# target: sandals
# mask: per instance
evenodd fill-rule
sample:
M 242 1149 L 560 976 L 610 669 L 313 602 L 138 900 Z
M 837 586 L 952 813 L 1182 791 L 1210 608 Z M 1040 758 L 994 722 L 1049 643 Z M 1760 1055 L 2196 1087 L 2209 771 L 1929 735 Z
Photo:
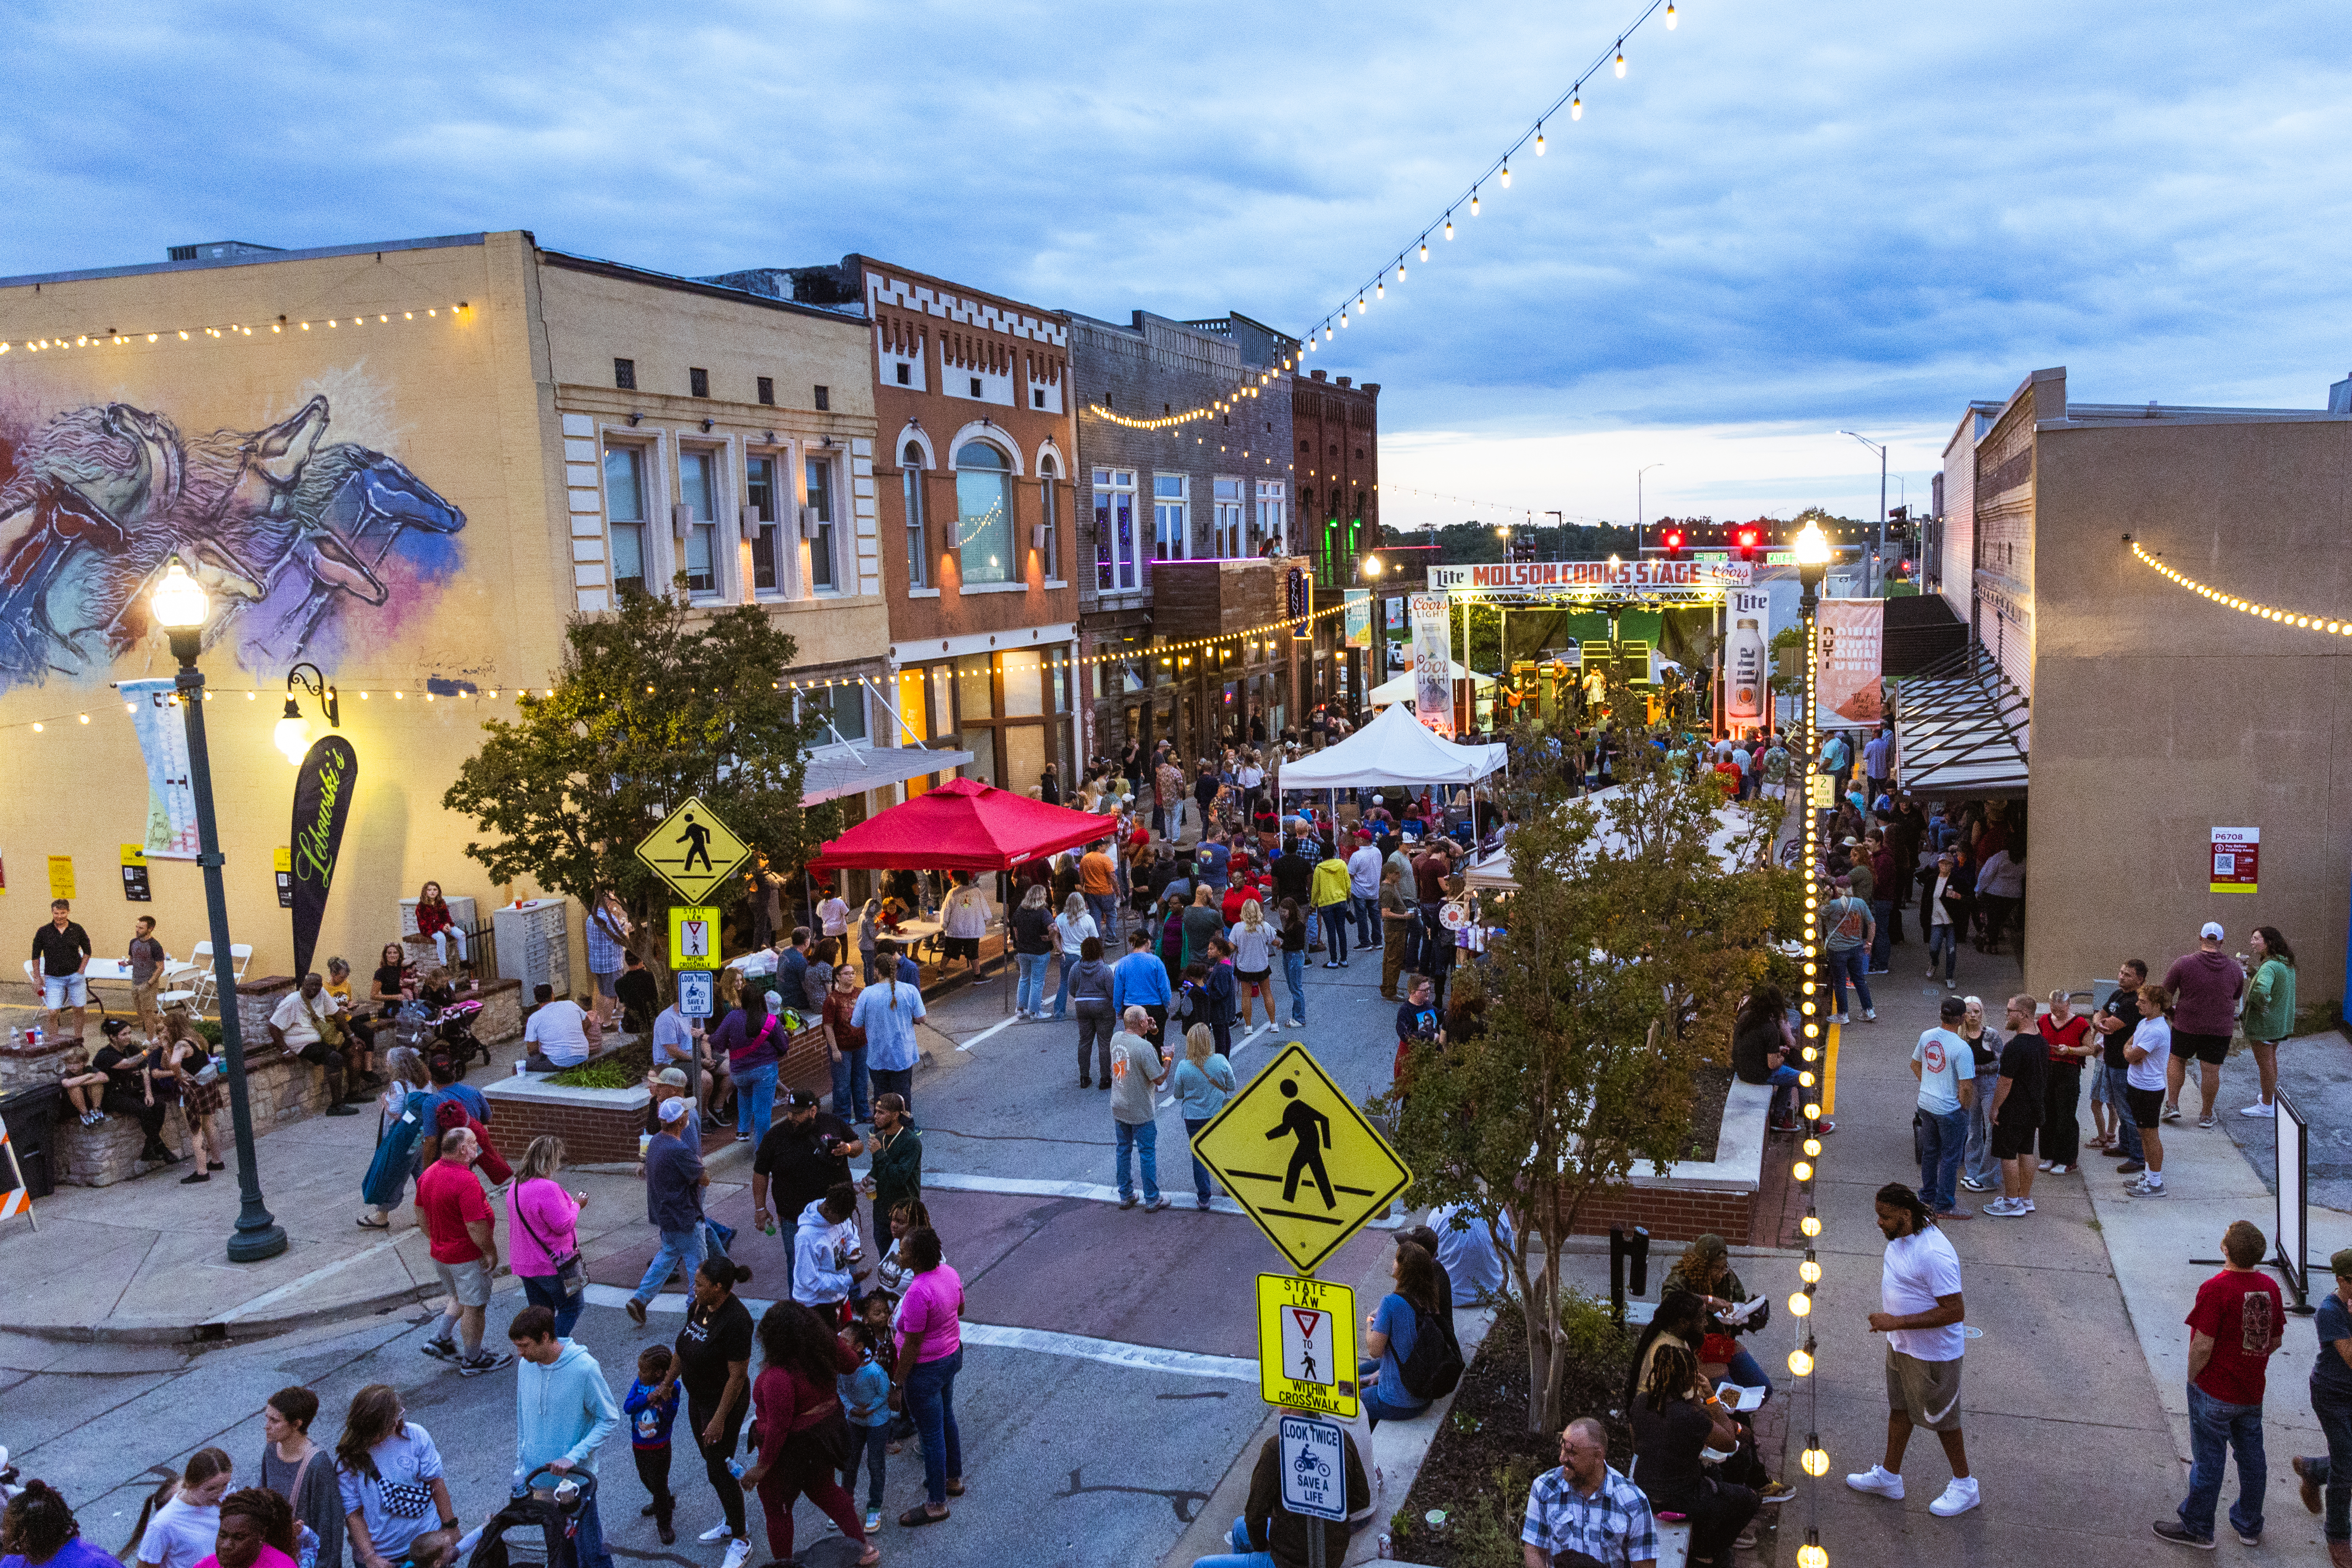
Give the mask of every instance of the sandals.
M 901 1528 L 911 1529 L 944 1521 L 950 1515 L 946 1513 L 931 1515 L 925 1505 L 919 1504 L 902 1513 L 898 1521 Z
M 374 1220 L 362 1216 L 356 1220 L 357 1226 L 363 1229 L 381 1231 L 388 1231 L 390 1227 L 389 1219 Z

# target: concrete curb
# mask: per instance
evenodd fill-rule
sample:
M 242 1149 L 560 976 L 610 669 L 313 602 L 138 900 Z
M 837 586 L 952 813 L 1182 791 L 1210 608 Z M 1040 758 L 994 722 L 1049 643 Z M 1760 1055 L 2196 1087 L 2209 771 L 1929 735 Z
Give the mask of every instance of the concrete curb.
M 444 1294 L 438 1282 L 414 1286 L 361 1301 L 346 1302 L 266 1318 L 218 1318 L 192 1324 L 149 1319 L 116 1320 L 91 1325 L 7 1324 L 11 1332 L 54 1342 L 170 1345 L 239 1342 L 266 1339 L 336 1320 L 386 1315 L 397 1308 Z

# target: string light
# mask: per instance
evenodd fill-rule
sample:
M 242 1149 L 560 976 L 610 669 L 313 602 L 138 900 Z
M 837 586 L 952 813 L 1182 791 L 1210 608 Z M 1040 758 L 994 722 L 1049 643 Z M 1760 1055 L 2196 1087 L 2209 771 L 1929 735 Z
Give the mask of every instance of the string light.
M 1507 158 L 1502 166 L 1500 173 L 1500 183 L 1506 189 L 1509 187 L 1511 178 L 1509 166 Z
M 242 322 L 189 327 L 135 328 L 128 331 L 110 327 L 99 332 L 78 331 L 15 340 L 0 340 L 0 356 L 16 351 L 37 353 L 91 348 L 131 346 L 142 339 L 146 344 L 157 344 L 167 337 L 178 342 L 193 342 L 200 336 L 215 341 L 254 336 L 254 328 Z M 427 319 L 437 319 L 440 309 L 449 309 L 452 321 L 460 319 L 472 309 L 470 302 L 462 300 L 447 306 L 419 307 Z M 270 334 L 280 334 L 289 323 L 307 332 L 313 322 L 280 314 L 268 323 Z M 404 310 L 403 321 L 417 320 L 417 310 Z M 392 317 L 380 313 L 377 320 L 388 322 Z
M 1820 1544 L 1818 1527 L 1808 1529 L 1806 1542 L 1799 1550 L 1796 1555 L 1797 1568 L 1828 1568 L 1829 1559 L 1827 1552 Z
M 1675 6 L 1669 2 L 1664 10 L 1664 26 L 1669 30 L 1675 30 L 1678 26 L 1678 17 Z
M 1806 1447 L 1801 1454 L 1801 1466 L 1808 1475 L 1817 1478 L 1826 1475 L 1829 1466 L 1828 1458 L 1821 1444 L 1818 1433 L 1809 1433 Z
M 1624 79 L 1627 73 L 1627 63 L 1623 53 L 1621 40 L 1613 63 L 1614 73 L 1619 79 Z
M 1571 98 L 1570 108 L 1570 116 L 1573 121 L 1580 121 L 1583 113 L 1583 107 L 1580 100 L 1580 95 Z
M 2165 564 L 2135 540 L 2129 547 L 2133 557 L 2169 581 L 2217 605 L 2262 619 L 2298 629 L 2316 630 L 2328 635 L 2352 636 L 2352 618 L 2334 617 L 2285 610 L 2233 595 L 2189 577 Z
M 1480 202 L 1477 191 L 1474 188 L 1471 199 L 1470 207 L 1471 213 L 1474 217 L 1480 215 Z
M 1535 153 L 1539 157 L 1544 156 L 1546 153 L 1546 142 L 1539 121 L 1534 144 Z

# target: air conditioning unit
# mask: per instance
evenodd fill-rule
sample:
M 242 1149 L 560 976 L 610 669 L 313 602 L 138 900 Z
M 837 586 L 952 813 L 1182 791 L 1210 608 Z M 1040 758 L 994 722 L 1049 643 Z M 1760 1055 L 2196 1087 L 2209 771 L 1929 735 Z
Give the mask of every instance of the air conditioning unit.
M 803 540 L 814 541 L 818 538 L 821 524 L 817 508 L 811 504 L 803 504 L 799 508 L 801 536 Z
M 695 521 L 690 505 L 684 502 L 675 502 L 672 509 L 672 519 L 674 534 L 682 540 L 689 535 Z

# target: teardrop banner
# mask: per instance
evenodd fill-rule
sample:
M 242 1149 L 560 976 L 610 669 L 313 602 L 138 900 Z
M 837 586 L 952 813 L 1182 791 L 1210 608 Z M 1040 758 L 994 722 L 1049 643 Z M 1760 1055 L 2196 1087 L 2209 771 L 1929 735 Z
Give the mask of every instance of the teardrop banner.
M 305 756 L 298 773 L 291 822 L 293 972 L 298 979 L 309 973 L 356 784 L 357 765 L 355 749 L 340 735 L 331 735 L 316 742 Z

